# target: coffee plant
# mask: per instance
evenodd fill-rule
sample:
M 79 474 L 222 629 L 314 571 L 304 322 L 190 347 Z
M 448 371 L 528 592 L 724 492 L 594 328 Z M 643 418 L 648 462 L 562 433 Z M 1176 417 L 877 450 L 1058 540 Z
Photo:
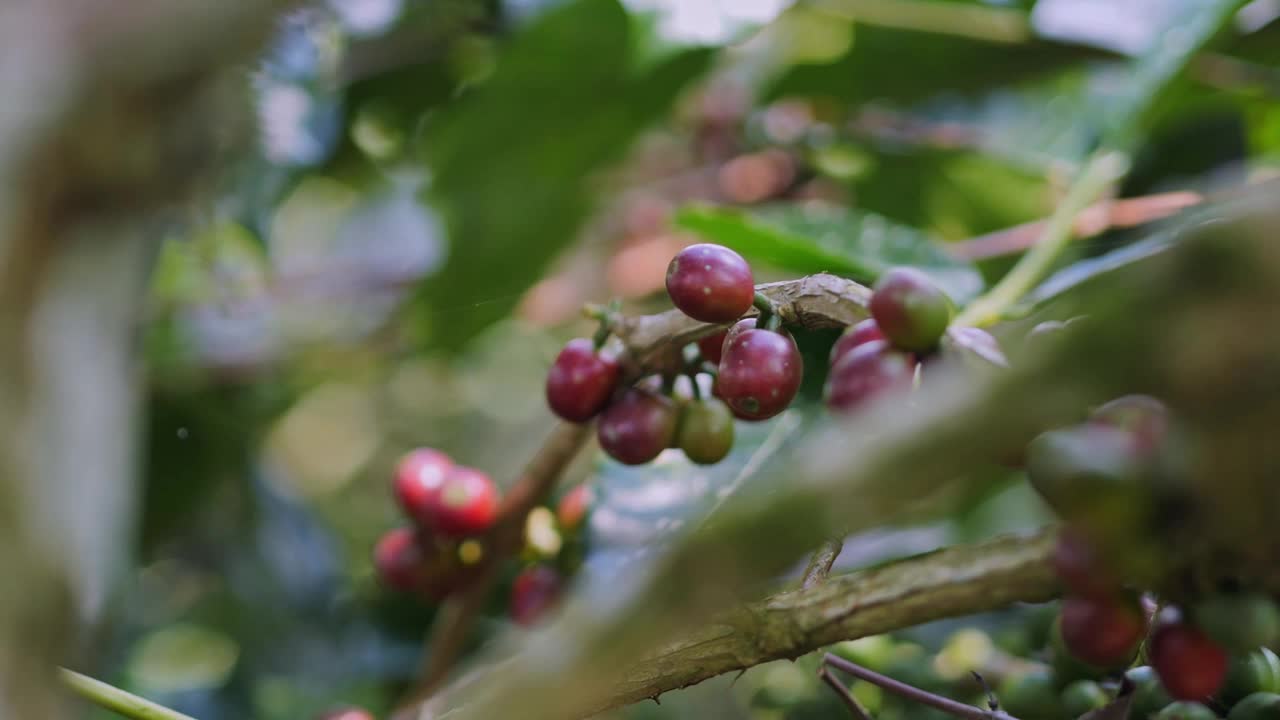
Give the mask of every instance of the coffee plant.
M 93 3 L 53 0 L 0 6 L 0 217 L 0 570 L 0 718 L 435 720 L 605 718 L 1097 720 L 1280 719 L 1280 243 L 1280 8 L 1264 0 L 856 0 L 732 3 L 620 0 L 362 0 Z

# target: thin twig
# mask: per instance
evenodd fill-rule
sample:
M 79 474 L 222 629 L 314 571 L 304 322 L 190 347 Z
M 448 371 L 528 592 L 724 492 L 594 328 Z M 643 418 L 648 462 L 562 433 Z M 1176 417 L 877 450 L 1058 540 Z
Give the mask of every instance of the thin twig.
M 883 675 L 827 652 L 823 659 L 823 664 L 878 686 L 905 699 L 943 711 L 966 720 L 1017 720 L 1008 714 L 998 710 L 992 711 L 986 710 L 950 699 Z
M 66 687 L 78 696 L 100 707 L 134 720 L 196 720 L 190 716 L 175 711 L 141 697 L 132 694 L 106 683 L 64 668 L 59 668 L 58 674 L 61 681 Z
M 813 553 L 803 574 L 801 584 L 801 589 L 807 589 L 826 579 L 831 571 L 833 565 L 843 548 L 843 540 L 833 538 L 825 541 Z
M 818 677 L 833 690 L 852 715 L 858 720 L 872 720 L 870 714 L 843 684 L 831 674 L 825 665 L 818 670 Z
M 560 423 L 528 464 L 519 479 L 503 498 L 494 530 L 489 534 L 488 552 L 481 562 L 478 579 L 465 592 L 446 601 L 430 631 L 418 679 L 413 688 L 402 701 L 401 707 L 406 709 L 414 707 L 430 696 L 449 676 L 465 645 L 482 607 L 497 578 L 497 569 L 502 562 L 518 554 L 522 544 L 524 527 L 528 513 L 549 495 L 565 469 L 585 444 L 590 425 Z

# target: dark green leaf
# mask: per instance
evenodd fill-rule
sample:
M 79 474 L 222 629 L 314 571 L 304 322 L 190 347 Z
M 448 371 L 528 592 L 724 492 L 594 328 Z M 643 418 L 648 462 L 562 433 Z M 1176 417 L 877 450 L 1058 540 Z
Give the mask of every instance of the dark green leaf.
M 878 7 L 869 17 L 882 23 L 858 22 L 860 2 L 851 4 L 854 40 L 848 52 L 831 64 L 797 66 L 782 76 L 767 92 L 768 97 L 803 96 L 832 97 L 855 105 L 880 100 L 906 104 L 937 94 L 942 85 L 950 92 L 975 92 L 1025 79 L 1098 54 L 1089 50 L 1032 39 L 1027 18 L 1022 11 L 976 6 L 964 10 L 971 21 L 970 26 L 957 25 L 956 3 L 930 2 L 871 3 Z M 848 22 L 834 16 L 831 22 Z
M 804 208 L 791 206 L 780 206 L 749 212 L 722 208 L 692 207 L 681 210 L 676 217 L 676 224 L 736 250 L 750 260 L 803 274 L 827 272 L 846 276 L 870 284 L 885 270 L 896 265 L 913 265 L 928 273 L 958 304 L 972 299 L 982 288 L 982 279 L 972 265 L 951 256 L 932 238 L 914 229 L 892 223 L 880 216 L 839 207 Z
M 468 308 L 427 329 L 435 343 L 455 348 L 485 326 L 506 315 L 521 293 L 539 278 L 554 255 L 571 240 L 591 206 L 591 176 L 621 157 L 638 132 L 665 114 L 680 89 L 706 69 L 713 54 L 710 49 L 687 50 L 648 67 L 639 75 L 634 69 L 635 29 L 616 0 L 577 0 L 541 16 L 507 47 L 488 82 L 444 111 L 427 129 L 427 160 L 434 176 L 429 196 L 446 219 L 452 243 L 447 267 L 425 284 L 419 298 L 420 317 L 429 318 L 440 308 Z

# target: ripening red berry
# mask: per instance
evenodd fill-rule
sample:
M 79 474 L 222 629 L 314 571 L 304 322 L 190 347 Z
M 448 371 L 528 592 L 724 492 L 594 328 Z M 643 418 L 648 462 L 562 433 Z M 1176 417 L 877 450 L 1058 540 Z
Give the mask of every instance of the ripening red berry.
M 596 350 L 592 341 L 586 338 L 578 338 L 568 342 L 558 355 L 549 370 L 545 388 L 547 402 L 552 411 L 564 420 L 579 423 L 588 421 L 604 408 L 616 388 L 620 374 L 620 366 L 615 358 Z
M 428 515 L 428 525 L 442 536 L 449 538 L 461 538 L 479 534 L 488 530 L 496 519 L 499 501 L 499 491 L 487 474 L 469 467 L 455 466 L 445 479 L 437 495 L 437 502 L 433 504 Z
M 617 461 L 630 465 L 638 465 L 651 461 L 672 444 L 677 424 L 677 409 L 670 399 L 648 391 L 630 387 L 605 409 L 597 424 L 597 436 L 602 449 Z
M 921 271 L 907 267 L 898 267 L 885 272 L 876 284 L 869 305 L 870 312 L 885 336 L 896 348 L 912 351 L 927 351 L 937 346 L 951 320 L 953 309 L 950 299 Z
M 544 616 L 547 611 L 553 607 L 560 596 L 563 588 L 563 582 L 560 574 L 550 567 L 539 565 L 524 569 L 514 580 L 509 607 L 509 613 L 513 621 L 522 626 L 531 626 Z
M 754 298 L 754 280 L 750 266 L 741 255 L 728 248 L 714 244 L 694 244 L 677 254 L 668 267 L 666 278 L 667 291 L 676 307 L 693 319 L 709 323 L 729 322 L 740 317 L 750 309 Z
M 675 443 L 693 463 L 706 465 L 717 463 L 725 457 L 732 448 L 734 437 L 734 420 L 732 412 L 724 402 L 714 398 L 689 402 L 682 409 Z
M 1203 700 L 1218 692 L 1226 676 L 1228 667 L 1228 657 L 1226 652 L 1197 627 L 1181 622 L 1160 624 L 1153 633 L 1148 645 L 1147 652 L 1150 661 L 1165 688 L 1173 698 L 1183 700 Z
M 1117 594 L 1106 597 L 1086 596 L 1069 596 L 1062 602 L 1060 627 L 1064 646 L 1073 657 L 1088 664 L 1104 668 L 1116 667 L 1127 663 L 1132 659 L 1147 631 L 1147 618 L 1137 598 L 1130 595 Z
M 845 412 L 853 411 L 880 394 L 895 389 L 910 388 L 914 375 L 917 361 L 909 354 L 894 350 L 884 340 L 875 340 L 863 344 L 849 352 L 832 367 L 829 373 L 824 393 L 826 404 L 832 411 Z
M 454 467 L 452 460 L 442 452 L 428 448 L 419 448 L 405 455 L 397 467 L 393 490 L 398 503 L 406 515 L 420 524 L 426 524 L 429 520 L 430 508 L 436 503 L 439 490 L 446 476 Z
M 786 409 L 797 394 L 803 378 L 803 361 L 794 340 L 785 332 L 751 328 L 732 333 L 727 341 L 718 374 L 718 392 L 737 417 L 749 420 L 763 420 L 774 416 Z
M 1065 587 L 1075 594 L 1084 596 L 1103 597 L 1113 595 L 1119 591 L 1121 585 L 1102 564 L 1094 546 L 1082 532 L 1075 528 L 1065 527 L 1058 533 L 1051 562 L 1057 575 Z
M 1089 421 L 1127 431 L 1132 435 L 1137 449 L 1142 455 L 1150 455 L 1159 448 L 1167 433 L 1168 427 L 1168 411 L 1164 404 L 1156 398 L 1143 395 L 1127 395 L 1108 402 L 1095 409 L 1090 415 Z
M 829 358 L 829 364 L 833 367 L 845 356 L 855 348 L 875 340 L 885 340 L 884 336 L 874 319 L 868 318 L 846 329 L 833 346 Z
M 707 362 L 718 365 L 721 359 L 724 345 L 728 331 L 727 329 L 697 340 L 697 345 L 702 359 Z
M 396 528 L 385 533 L 376 544 L 373 555 L 375 568 L 380 581 L 386 586 L 399 591 L 410 592 L 420 589 L 425 581 L 426 575 L 427 557 L 418 541 L 417 533 L 412 528 Z
M 374 716 L 366 710 L 360 708 L 348 707 L 328 711 L 318 716 L 315 720 L 375 720 Z
M 574 531 L 582 526 L 590 509 L 594 498 L 592 490 L 587 484 L 579 484 L 570 490 L 562 497 L 557 505 L 556 517 L 560 528 L 565 531 Z

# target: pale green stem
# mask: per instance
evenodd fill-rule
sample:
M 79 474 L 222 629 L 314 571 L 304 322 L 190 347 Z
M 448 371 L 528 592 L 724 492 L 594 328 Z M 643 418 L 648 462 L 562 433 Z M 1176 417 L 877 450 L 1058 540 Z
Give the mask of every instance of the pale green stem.
M 58 672 L 61 680 L 72 692 L 91 703 L 133 720 L 196 720 L 190 716 L 177 712 L 103 682 L 61 667 Z
M 956 319 L 958 325 L 982 326 L 994 323 L 1048 274 L 1074 234 L 1074 227 L 1079 216 L 1127 172 L 1130 162 L 1127 154 L 1115 150 L 1101 149 L 1091 156 L 1046 224 L 1035 244 L 1009 272 L 991 290 L 964 309 Z

